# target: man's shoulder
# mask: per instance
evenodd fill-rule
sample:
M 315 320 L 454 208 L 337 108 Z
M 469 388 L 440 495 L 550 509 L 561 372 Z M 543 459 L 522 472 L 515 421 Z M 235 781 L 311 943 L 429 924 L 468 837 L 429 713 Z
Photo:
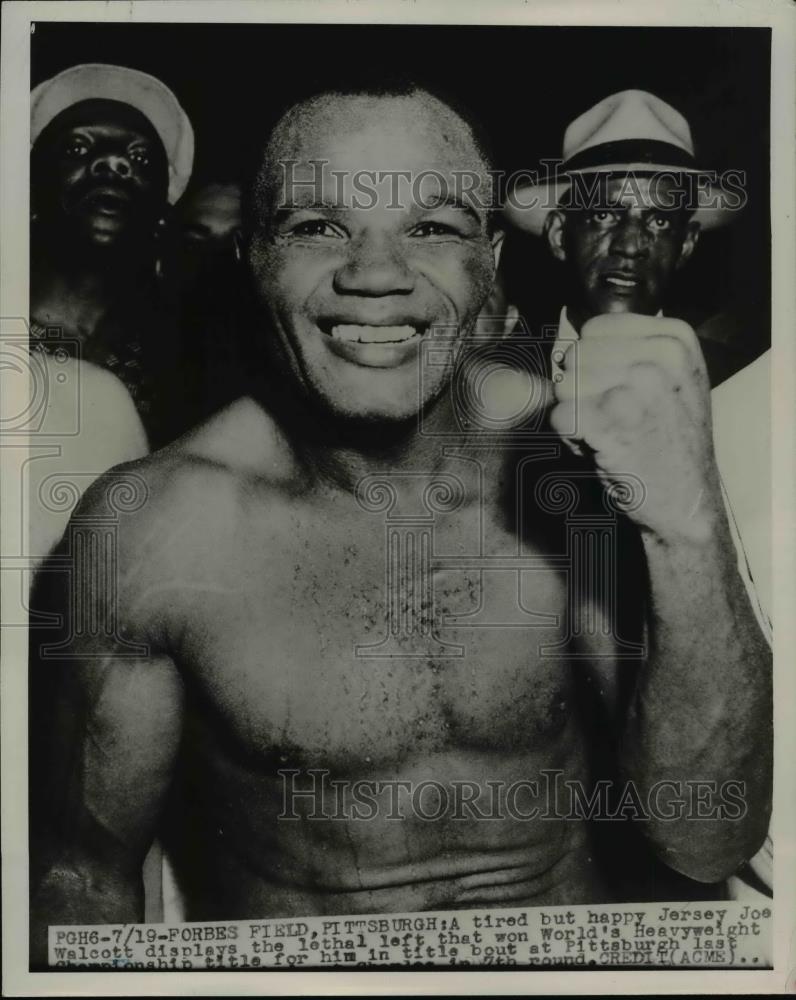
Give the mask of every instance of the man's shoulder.
M 169 446 L 137 460 L 116 466 L 98 478 L 81 502 L 79 513 L 84 517 L 93 515 L 113 518 L 125 525 L 125 535 L 160 540 L 164 533 L 173 534 L 178 522 L 187 536 L 207 530 L 211 525 L 234 515 L 244 497 L 250 497 L 254 491 L 264 500 L 271 494 L 276 494 L 299 475 L 298 464 L 273 420 L 253 400 L 240 400 Z
M 155 456 L 168 463 L 177 463 L 186 469 L 214 471 L 236 479 L 256 478 L 277 487 L 281 482 L 293 479 L 299 472 L 299 466 L 292 448 L 276 421 L 263 407 L 250 397 L 244 397 L 232 403 Z

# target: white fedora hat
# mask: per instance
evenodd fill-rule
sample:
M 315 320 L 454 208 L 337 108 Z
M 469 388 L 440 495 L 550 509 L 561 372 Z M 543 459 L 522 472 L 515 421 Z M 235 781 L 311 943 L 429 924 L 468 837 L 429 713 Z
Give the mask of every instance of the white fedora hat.
M 72 66 L 38 85 L 31 93 L 31 121 L 30 142 L 32 147 L 43 130 L 59 113 L 84 100 L 103 99 L 125 103 L 139 110 L 151 123 L 162 142 L 167 156 L 169 175 L 168 202 L 174 204 L 186 188 L 191 175 L 194 153 L 194 135 L 190 120 L 171 90 L 157 78 L 134 69 L 114 65 L 93 63 Z
M 565 131 L 560 170 L 553 178 L 542 183 L 519 184 L 505 201 L 504 212 L 515 225 L 538 235 L 542 233 L 546 217 L 573 183 L 572 178 L 578 175 L 611 174 L 707 174 L 697 164 L 690 128 L 685 118 L 673 107 L 651 93 L 639 90 L 626 90 L 607 97 L 574 120 Z M 709 182 L 697 185 L 698 202 L 693 215 L 703 228 L 712 228 L 728 223 L 732 217 L 732 210 L 721 199 L 720 190 Z

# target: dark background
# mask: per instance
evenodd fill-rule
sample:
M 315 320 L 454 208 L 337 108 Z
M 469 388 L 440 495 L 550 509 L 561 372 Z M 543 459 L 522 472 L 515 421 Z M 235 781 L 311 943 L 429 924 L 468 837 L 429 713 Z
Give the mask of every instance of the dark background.
M 700 165 L 713 170 L 745 170 L 748 178 L 748 206 L 731 227 L 704 235 L 693 261 L 682 271 L 667 311 L 697 324 L 723 313 L 704 334 L 727 343 L 748 361 L 770 342 L 769 99 L 770 29 L 752 29 L 294 25 L 38 23 L 32 38 L 32 86 L 72 64 L 91 61 L 115 63 L 140 69 L 159 77 L 174 90 L 193 122 L 197 139 L 196 179 L 233 180 L 242 173 L 254 137 L 260 135 L 288 100 L 320 85 L 401 72 L 453 94 L 474 110 L 490 132 L 502 169 L 536 168 L 541 158 L 559 158 L 564 129 L 573 118 L 607 95 L 630 87 L 648 90 L 674 105 L 690 122 Z M 532 326 L 557 322 L 561 298 L 559 271 L 538 239 L 520 236 L 507 246 L 506 261 L 510 294 Z

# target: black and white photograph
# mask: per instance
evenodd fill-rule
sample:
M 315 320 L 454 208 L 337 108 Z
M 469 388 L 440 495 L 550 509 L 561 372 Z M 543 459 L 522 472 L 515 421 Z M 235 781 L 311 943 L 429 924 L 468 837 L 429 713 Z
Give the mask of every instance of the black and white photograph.
M 741 5 L 733 16 L 653 20 L 656 4 L 624 4 L 627 18 L 508 2 L 492 20 L 485 5 L 394 4 L 37 4 L 6 4 L 2 68 L 4 207 L 1 363 L 3 473 L 4 951 L 12 996 L 228 992 L 420 992 L 433 971 L 435 992 L 676 992 L 792 990 L 792 768 L 794 358 L 793 341 L 794 10 L 776 2 Z

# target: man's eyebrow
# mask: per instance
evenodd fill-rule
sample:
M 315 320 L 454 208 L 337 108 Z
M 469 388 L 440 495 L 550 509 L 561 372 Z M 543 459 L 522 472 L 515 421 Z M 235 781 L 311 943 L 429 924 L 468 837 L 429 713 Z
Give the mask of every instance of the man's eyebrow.
M 625 213 L 634 209 L 645 214 L 676 214 L 679 210 L 679 206 L 675 205 L 661 205 L 648 202 L 638 202 L 634 203 L 622 202 L 615 202 L 593 207 L 588 211 L 609 211 L 619 213 Z
M 272 218 L 275 224 L 281 224 L 292 215 L 301 211 L 332 213 L 343 213 L 347 208 L 337 201 L 325 199 L 309 199 L 304 201 L 299 193 L 295 201 L 286 204 L 282 203 L 275 208 Z M 455 194 L 445 193 L 434 195 L 423 196 L 415 207 L 421 211 L 433 211 L 443 208 L 450 208 L 463 212 L 480 225 L 484 220 L 472 205 Z
M 472 218 L 480 224 L 483 220 L 482 218 L 471 204 L 465 201 L 457 195 L 450 193 L 443 193 L 436 195 L 431 195 L 422 198 L 420 207 L 425 210 L 435 210 L 441 208 L 449 208 L 462 211 Z
M 113 124 L 109 125 L 102 123 L 87 123 L 79 125 L 71 126 L 66 134 L 68 139 L 83 138 L 93 142 L 98 132 L 101 136 L 107 133 L 108 129 L 117 137 L 127 140 L 127 146 L 145 146 L 150 149 L 157 145 L 157 141 L 153 137 L 141 134 L 136 130 L 131 130 L 126 127 Z
M 275 208 L 273 214 L 273 220 L 278 223 L 283 221 L 290 216 L 298 212 L 309 211 L 332 213 L 340 213 L 345 207 L 338 202 L 325 199 L 319 200 L 315 199 L 305 201 L 299 196 L 295 201 L 279 203 Z

